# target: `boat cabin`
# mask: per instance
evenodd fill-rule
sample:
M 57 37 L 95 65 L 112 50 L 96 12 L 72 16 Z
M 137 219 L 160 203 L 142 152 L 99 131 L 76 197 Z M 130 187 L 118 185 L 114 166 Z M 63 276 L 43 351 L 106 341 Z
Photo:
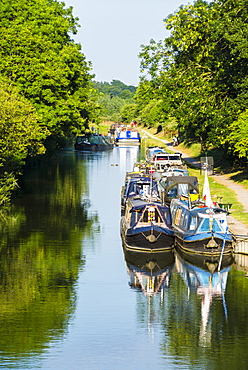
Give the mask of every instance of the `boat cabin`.
M 164 153 L 164 154 L 168 152 L 162 147 L 154 146 L 150 147 L 149 146 L 146 150 L 146 159 L 148 162 L 152 162 L 151 161 L 154 157 L 156 155 L 160 153 Z
M 143 227 L 147 225 L 155 224 L 162 227 L 166 226 L 171 228 L 171 220 L 170 207 L 161 205 L 161 203 L 157 202 L 153 202 L 149 203 L 141 199 L 135 199 L 131 198 L 133 199 L 128 199 L 125 215 L 127 223 L 132 227 Z
M 169 166 L 183 166 L 182 155 L 181 153 L 156 153 L 158 154 L 154 154 L 154 156 L 149 160 L 154 166 L 158 166 L 156 165 L 161 164 L 168 167 Z
M 118 131 L 117 132 L 115 140 L 117 146 L 118 145 L 123 144 L 134 145 L 140 145 L 141 141 L 141 137 L 139 132 L 136 130 L 131 128 L 123 127 Z
M 171 200 L 175 198 L 179 198 L 183 195 L 186 196 L 190 196 L 191 201 L 197 201 L 199 197 L 199 192 L 198 181 L 197 177 L 193 176 L 163 176 L 159 182 L 160 187 L 160 191 L 163 204 L 170 204 Z
M 172 200 L 170 205 L 171 211 L 172 223 L 178 228 L 185 232 L 193 234 L 199 234 L 212 232 L 221 233 L 225 233 L 228 227 L 227 222 L 227 212 L 222 209 L 218 208 L 210 208 L 206 206 L 199 204 L 190 209 L 189 206 L 189 201 L 185 199 L 185 201 L 181 201 L 177 199 Z
M 159 199 L 159 197 L 158 184 L 156 180 L 148 176 L 143 176 L 138 173 L 128 173 L 126 177 L 125 185 L 122 187 L 121 198 L 121 203 L 122 213 L 125 209 L 125 207 L 127 199 L 133 197 L 147 199 Z

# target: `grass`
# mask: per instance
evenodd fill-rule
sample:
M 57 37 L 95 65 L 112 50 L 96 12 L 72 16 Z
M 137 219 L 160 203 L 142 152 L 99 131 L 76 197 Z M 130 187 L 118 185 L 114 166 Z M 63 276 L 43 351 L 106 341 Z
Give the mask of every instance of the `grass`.
M 231 209 L 229 211 L 232 216 L 247 226 L 248 226 L 248 214 L 244 212 L 244 208 L 242 204 L 238 201 L 237 197 L 234 191 L 217 182 L 210 176 L 209 179 L 209 184 L 211 192 L 211 194 L 213 202 L 218 201 L 218 197 L 221 196 L 222 198 L 222 202 L 225 203 L 231 203 L 232 205 Z M 189 173 L 191 176 L 195 176 L 198 178 L 200 193 L 201 195 L 203 190 L 204 176 L 203 174 L 200 174 L 200 170 L 191 168 L 189 168 Z

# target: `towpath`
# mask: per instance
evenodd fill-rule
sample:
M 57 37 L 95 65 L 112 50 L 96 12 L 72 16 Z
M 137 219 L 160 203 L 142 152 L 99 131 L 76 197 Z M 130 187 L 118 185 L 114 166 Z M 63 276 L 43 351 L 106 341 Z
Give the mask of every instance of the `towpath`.
M 216 174 L 211 176 L 215 181 L 233 190 L 235 193 L 239 202 L 243 205 L 244 212 L 248 212 L 248 190 L 243 187 L 243 186 L 236 183 L 225 175 Z M 144 130 L 140 130 L 144 133 L 143 134 L 151 137 L 162 142 L 166 146 L 167 146 L 169 150 L 176 152 L 180 152 L 184 161 L 188 163 L 197 168 L 200 168 L 200 162 L 190 157 L 186 154 L 177 148 L 179 147 L 173 147 L 171 142 L 166 140 L 160 139 Z M 248 235 L 248 227 L 230 215 L 228 217 L 229 227 L 232 232 L 237 235 Z

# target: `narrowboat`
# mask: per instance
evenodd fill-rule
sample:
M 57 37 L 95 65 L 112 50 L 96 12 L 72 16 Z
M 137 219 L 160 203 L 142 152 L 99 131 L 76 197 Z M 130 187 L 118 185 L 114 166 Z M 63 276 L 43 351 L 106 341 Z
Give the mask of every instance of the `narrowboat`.
M 140 198 L 129 198 L 127 201 L 124 214 L 121 218 L 121 225 L 120 225 L 122 241 L 125 248 L 131 250 L 152 252 L 165 251 L 174 247 L 174 233 L 172 227 L 170 209 L 168 206 L 163 206 L 160 202 L 144 200 Z
M 104 136 L 100 134 L 97 134 L 93 133 L 95 134 L 90 134 L 80 135 L 76 137 L 76 141 L 74 145 L 75 150 L 79 150 L 84 151 L 84 150 L 89 151 L 94 151 L 101 150 L 110 149 L 114 147 L 114 139 L 110 136 Z
M 156 180 L 150 176 L 146 175 L 141 172 L 127 172 L 124 185 L 121 190 L 121 214 L 124 215 L 125 211 L 126 203 L 129 198 L 139 198 L 160 201 L 159 195 L 158 184 Z
M 181 199 L 172 199 L 170 205 L 173 229 L 175 234 L 175 245 L 176 245 L 186 251 L 196 253 L 202 253 L 208 255 L 217 255 L 231 253 L 233 249 L 233 238 L 231 233 L 228 229 L 227 218 L 227 211 L 216 206 L 208 206 L 199 201 L 191 202 L 190 198 L 182 195 Z
M 163 148 L 157 147 L 149 147 L 146 152 L 146 161 L 156 167 L 159 166 L 163 166 L 164 170 L 166 167 L 175 166 L 183 167 L 184 165 L 183 161 L 182 160 L 182 154 L 180 153 L 170 153 L 166 152 Z
M 123 127 L 117 131 L 115 139 L 115 144 L 118 146 L 122 145 L 127 146 L 140 145 L 141 143 L 141 138 L 140 133 L 136 130 L 132 128 Z
M 146 158 L 147 162 L 151 163 L 151 162 L 156 154 L 162 153 L 164 154 L 169 153 L 162 147 L 155 146 L 151 146 L 146 149 Z

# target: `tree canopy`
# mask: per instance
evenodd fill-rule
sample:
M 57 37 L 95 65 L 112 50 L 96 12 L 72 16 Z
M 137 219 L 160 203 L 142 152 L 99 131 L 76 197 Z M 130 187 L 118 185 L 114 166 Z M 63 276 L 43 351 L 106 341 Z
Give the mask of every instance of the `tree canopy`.
M 221 0 L 209 2 L 198 0 L 193 5 L 181 6 L 178 11 L 170 15 L 164 20 L 165 26 L 170 32 L 170 36 L 164 40 L 157 42 L 151 40 L 150 45 L 142 46 L 140 54 L 142 76 L 135 97 L 139 119 L 145 123 L 152 125 L 163 123 L 165 128 L 169 116 L 174 117 L 177 123 L 177 131 L 187 141 L 196 141 L 201 143 L 203 151 L 212 146 L 222 147 L 232 152 L 234 148 L 234 141 L 229 140 L 233 135 L 234 122 L 239 122 L 239 117 L 247 108 L 247 87 L 248 38 L 247 32 L 248 12 L 246 0 Z M 246 155 L 243 146 L 239 151 L 235 142 L 235 153 L 241 156 Z M 245 120 L 243 115 L 241 121 Z
M 65 4 L 54 0 L 17 0 L 13 1 L 2 0 L 0 10 L 0 30 L 2 37 L 0 41 L 0 73 L 7 77 L 17 85 L 23 95 L 28 99 L 38 112 L 40 122 L 47 127 L 51 134 L 57 136 L 65 136 L 72 132 L 84 130 L 94 111 L 94 90 L 91 81 L 93 77 L 90 73 L 91 65 L 87 63 L 84 55 L 81 51 L 81 46 L 71 39 L 70 34 L 75 34 L 78 25 L 77 20 L 72 14 L 72 8 L 65 9 Z
M 94 86 L 97 90 L 99 94 L 98 100 L 97 101 L 101 107 L 101 116 L 103 120 L 110 120 L 120 122 L 130 122 L 134 118 L 131 113 L 132 112 L 128 113 L 129 106 L 134 103 L 133 98 L 137 87 L 130 85 L 126 85 L 122 82 L 118 80 L 114 80 L 110 83 L 106 82 L 100 82 L 94 81 Z

